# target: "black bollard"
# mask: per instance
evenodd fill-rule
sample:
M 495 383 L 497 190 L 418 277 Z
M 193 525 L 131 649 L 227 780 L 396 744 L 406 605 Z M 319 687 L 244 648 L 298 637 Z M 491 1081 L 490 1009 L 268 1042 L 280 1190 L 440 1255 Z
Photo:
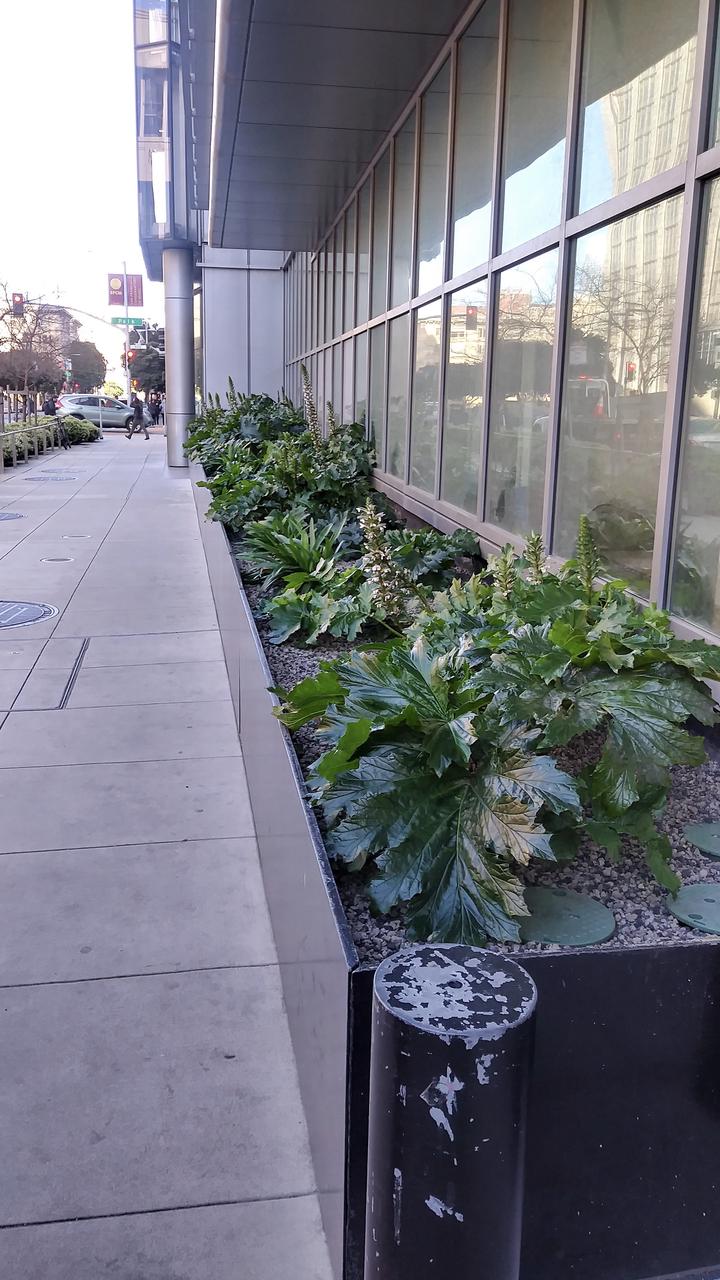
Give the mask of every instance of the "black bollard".
M 365 1280 L 518 1280 L 521 1235 L 526 1102 L 533 1042 L 536 989 L 531 977 L 516 963 L 496 954 L 461 945 L 436 946 L 429 944 L 401 950 L 380 965 L 374 979 L 365 1260 Z

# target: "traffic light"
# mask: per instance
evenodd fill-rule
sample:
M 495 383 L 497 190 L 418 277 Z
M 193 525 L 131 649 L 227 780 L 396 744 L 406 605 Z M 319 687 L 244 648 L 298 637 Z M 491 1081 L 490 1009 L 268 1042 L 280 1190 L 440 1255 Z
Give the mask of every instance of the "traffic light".
M 129 364 L 134 361 L 137 353 L 133 348 L 128 351 L 127 358 Z
M 478 316 L 478 310 L 476 305 L 468 305 L 466 309 L 466 331 L 477 330 Z
M 636 377 L 637 369 L 636 363 L 633 361 L 628 361 L 626 364 L 626 383 L 634 382 Z
M 14 292 L 12 295 L 12 313 L 13 317 L 22 318 L 24 314 L 24 297 L 22 293 Z

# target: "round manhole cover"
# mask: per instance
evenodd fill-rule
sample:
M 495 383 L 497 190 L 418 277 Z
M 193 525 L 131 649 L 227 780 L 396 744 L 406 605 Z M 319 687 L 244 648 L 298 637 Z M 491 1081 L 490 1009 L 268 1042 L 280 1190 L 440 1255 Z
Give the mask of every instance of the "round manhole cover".
M 25 517 L 20 513 L 6 512 L 0 512 L 0 521 L 17 520 Z
M 0 628 L 6 628 L 27 625 L 50 618 L 58 614 L 58 608 L 45 604 L 30 602 L 0 600 Z

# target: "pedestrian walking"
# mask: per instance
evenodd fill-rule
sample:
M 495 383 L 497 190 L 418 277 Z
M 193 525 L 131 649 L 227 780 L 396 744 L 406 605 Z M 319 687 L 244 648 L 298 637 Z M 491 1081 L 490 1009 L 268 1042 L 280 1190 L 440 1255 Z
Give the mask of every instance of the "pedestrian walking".
M 68 434 L 62 419 L 58 417 L 55 400 L 51 393 L 46 393 L 42 409 L 43 414 L 53 419 L 57 428 L 59 442 L 64 450 L 69 450 L 71 446 Z
M 160 414 L 160 398 L 159 393 L 155 391 L 151 393 L 149 404 L 149 408 L 153 424 L 156 428 L 158 426 Z
M 144 417 L 144 406 L 141 398 L 134 394 L 131 400 L 131 406 L 133 410 L 133 418 L 128 430 L 127 435 L 129 441 L 136 432 L 144 430 L 146 442 L 150 439 Z

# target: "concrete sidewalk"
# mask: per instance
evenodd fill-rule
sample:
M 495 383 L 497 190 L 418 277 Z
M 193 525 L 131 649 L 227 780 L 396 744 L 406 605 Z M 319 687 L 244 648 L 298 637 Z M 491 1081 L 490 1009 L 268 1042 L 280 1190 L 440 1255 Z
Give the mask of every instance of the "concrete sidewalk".
M 165 469 L 163 438 L 127 440 L 121 435 L 7 471 L 0 478 L 0 512 L 24 516 L 0 522 L 0 598 L 56 605 L 59 614 L 34 625 L 0 630 L 0 1218 L 0 1276 L 19 1280 L 289 1280 L 328 1280 L 330 1275 L 230 697 L 189 480 Z

